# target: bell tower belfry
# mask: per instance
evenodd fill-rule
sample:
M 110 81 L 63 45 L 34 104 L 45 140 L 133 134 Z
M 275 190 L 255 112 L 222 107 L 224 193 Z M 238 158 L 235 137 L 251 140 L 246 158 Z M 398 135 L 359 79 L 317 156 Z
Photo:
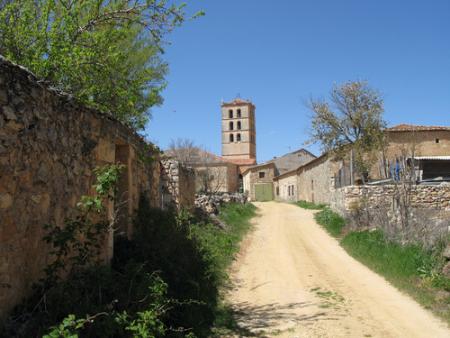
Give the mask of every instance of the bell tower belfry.
M 249 165 L 256 164 L 256 141 L 255 118 L 255 107 L 252 102 L 238 98 L 228 103 L 222 103 L 221 107 L 222 115 L 222 157 L 226 160 L 233 163 L 245 165 Z

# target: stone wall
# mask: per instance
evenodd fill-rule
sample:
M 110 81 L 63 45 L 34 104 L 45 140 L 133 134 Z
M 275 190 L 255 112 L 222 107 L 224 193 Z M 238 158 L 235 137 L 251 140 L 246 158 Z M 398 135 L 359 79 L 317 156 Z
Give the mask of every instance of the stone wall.
M 195 164 L 194 167 L 196 174 L 196 192 L 204 192 L 205 188 L 205 184 L 204 180 L 209 176 L 208 184 L 207 184 L 209 192 L 215 193 L 220 192 L 236 192 L 238 189 L 238 166 L 235 164 L 227 162 L 214 162 L 216 163 L 200 164 Z
M 161 159 L 161 188 L 162 192 L 161 203 L 162 208 L 174 207 L 177 209 L 185 208 L 190 209 L 194 208 L 195 198 L 196 178 L 195 171 L 191 168 L 184 167 L 176 159 Z
M 403 243 L 420 243 L 430 249 L 448 236 L 450 224 L 450 185 L 431 186 L 421 185 L 414 186 L 405 190 L 402 186 L 386 185 L 381 186 L 350 186 L 338 189 L 332 192 L 331 207 L 345 217 L 349 226 L 356 229 L 380 228 L 389 239 Z
M 298 192 L 298 200 L 303 200 L 315 203 L 323 203 L 330 204 L 331 195 L 331 190 L 334 186 L 334 174 L 337 170 L 338 163 L 334 162 L 329 156 L 324 155 L 299 168 L 297 172 L 298 178 L 297 184 L 298 184 L 297 190 Z
M 255 193 L 255 185 L 260 184 L 265 184 L 269 183 L 273 185 L 273 180 L 275 176 L 275 166 L 271 163 L 272 164 L 263 165 L 251 168 L 244 176 L 244 192 L 248 195 L 250 200 L 252 201 L 256 200 Z M 264 177 L 260 177 L 260 172 L 261 174 Z
M 93 194 L 92 184 L 95 180 L 93 168 L 107 164 L 121 163 L 126 165 L 118 186 L 118 197 L 123 203 L 118 216 L 118 232 L 130 237 L 133 231 L 131 219 L 142 195 L 146 196 L 151 206 L 161 206 L 160 162 L 156 153 L 134 132 L 110 116 L 82 106 L 68 95 L 51 88 L 25 69 L 7 61 L 0 56 L 0 318 L 27 295 L 33 283 L 39 279 L 49 260 L 49 248 L 43 240 L 45 224 L 64 225 L 64 219 L 74 215 L 77 203 L 82 195 Z M 193 204 L 193 198 L 188 197 L 193 185 L 184 179 L 189 175 L 182 170 L 177 175 L 184 184 L 179 184 L 178 198 L 180 203 Z M 108 262 L 113 254 L 114 236 L 111 232 L 103 246 L 103 259 Z M 108 206 L 108 214 L 112 215 L 114 205 L 111 201 Z
M 298 201 L 298 177 L 296 171 L 292 171 L 274 179 L 274 189 L 275 199 L 279 201 L 288 201 L 293 202 Z
M 351 212 L 361 201 L 364 197 L 368 206 L 376 206 L 382 204 L 394 205 L 395 191 L 399 188 L 394 185 L 380 185 L 378 186 L 349 186 L 334 190 L 331 195 L 330 206 L 337 211 L 345 215 Z M 410 195 L 411 207 L 420 209 L 432 209 L 437 210 L 450 211 L 450 185 L 412 185 Z

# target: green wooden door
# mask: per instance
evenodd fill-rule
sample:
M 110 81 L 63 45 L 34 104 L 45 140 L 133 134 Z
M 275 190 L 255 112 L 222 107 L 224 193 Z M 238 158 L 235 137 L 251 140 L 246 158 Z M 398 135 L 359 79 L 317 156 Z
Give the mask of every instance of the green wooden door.
M 255 184 L 255 197 L 256 201 L 269 201 L 273 200 L 273 185 L 270 183 L 263 183 L 259 184 Z

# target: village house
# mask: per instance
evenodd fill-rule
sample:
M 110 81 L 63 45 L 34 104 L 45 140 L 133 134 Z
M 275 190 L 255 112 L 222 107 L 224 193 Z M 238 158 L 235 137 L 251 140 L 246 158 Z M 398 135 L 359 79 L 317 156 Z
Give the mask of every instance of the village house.
M 415 167 L 417 184 L 429 184 L 450 181 L 450 127 L 438 126 L 418 126 L 401 124 L 386 130 L 388 142 L 386 148 L 370 171 L 369 184 L 377 184 L 377 182 L 390 183 L 385 179 L 392 179 L 395 174 L 395 170 L 404 170 L 396 167 L 397 163 L 406 163 Z M 303 200 L 315 203 L 332 203 L 335 198 L 334 193 L 336 189 L 358 183 L 358 178 L 355 172 L 350 169 L 350 160 L 334 160 L 332 155 L 327 153 L 295 169 L 275 177 L 274 176 L 275 200 L 294 201 Z
M 288 177 L 287 173 L 291 172 L 303 164 L 307 163 L 316 158 L 312 153 L 304 149 L 299 149 L 261 164 L 249 167 L 243 172 L 244 190 L 248 195 L 250 200 L 264 201 L 273 199 L 280 194 L 280 189 L 287 194 L 289 198 L 286 200 L 291 200 L 293 195 L 296 194 L 297 187 L 287 187 L 284 182 L 281 187 L 277 185 L 278 181 L 277 178 L 281 176 L 284 177 Z

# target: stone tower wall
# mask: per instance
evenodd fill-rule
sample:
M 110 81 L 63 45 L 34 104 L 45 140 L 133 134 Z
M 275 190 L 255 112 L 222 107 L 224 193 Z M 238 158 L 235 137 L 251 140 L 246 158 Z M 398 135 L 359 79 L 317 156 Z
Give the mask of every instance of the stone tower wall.
M 255 108 L 252 103 L 238 99 L 230 103 L 224 103 L 222 106 L 222 155 L 225 159 L 230 160 L 236 159 L 243 160 L 256 160 L 256 140 L 255 117 Z M 234 140 L 230 142 L 230 136 L 232 133 Z M 233 123 L 233 129 L 230 128 L 230 123 Z M 232 111 L 232 118 L 230 115 L 230 111 Z M 240 136 L 240 141 L 238 138 L 238 133 Z M 239 129 L 238 123 L 240 123 L 240 127 Z

